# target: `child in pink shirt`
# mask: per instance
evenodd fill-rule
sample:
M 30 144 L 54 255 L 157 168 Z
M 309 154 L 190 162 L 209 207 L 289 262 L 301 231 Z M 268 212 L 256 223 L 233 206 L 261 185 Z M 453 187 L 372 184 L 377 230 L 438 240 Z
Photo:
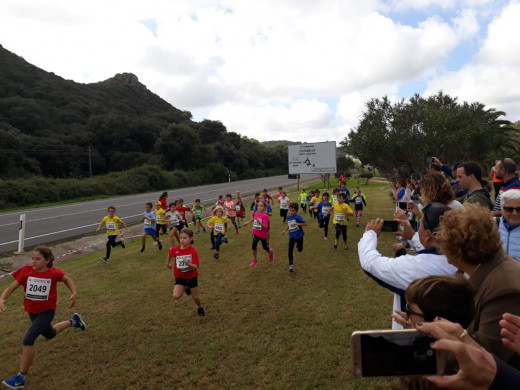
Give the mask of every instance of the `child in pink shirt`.
M 269 226 L 269 217 L 266 212 L 266 203 L 263 201 L 258 201 L 258 209 L 253 214 L 251 220 L 244 223 L 244 227 L 250 223 L 253 223 L 253 227 L 252 231 L 253 235 L 252 247 L 253 255 L 253 260 L 250 264 L 251 268 L 257 265 L 257 247 L 259 240 L 262 244 L 263 249 L 269 253 L 269 262 L 272 262 L 274 259 L 274 250 L 269 248 L 268 240 Z

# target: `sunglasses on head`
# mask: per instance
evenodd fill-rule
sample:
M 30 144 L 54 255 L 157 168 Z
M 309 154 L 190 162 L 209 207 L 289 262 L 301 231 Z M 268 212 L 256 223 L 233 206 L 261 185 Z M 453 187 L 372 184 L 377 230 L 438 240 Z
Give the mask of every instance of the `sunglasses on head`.
M 408 318 L 412 315 L 420 316 L 420 317 L 424 318 L 424 314 L 422 313 L 418 313 L 414 311 L 410 308 L 409 304 L 407 303 L 405 307 L 405 312 Z

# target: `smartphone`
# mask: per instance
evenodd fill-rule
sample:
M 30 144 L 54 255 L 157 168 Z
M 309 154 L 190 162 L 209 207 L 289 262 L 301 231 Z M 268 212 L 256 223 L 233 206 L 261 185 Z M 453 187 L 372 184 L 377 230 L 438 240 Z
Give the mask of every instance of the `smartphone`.
M 414 329 L 400 330 L 356 331 L 351 336 L 352 345 L 353 367 L 355 377 L 384 377 L 433 375 L 443 373 L 444 369 L 444 364 L 430 345 L 435 340 L 431 335 L 419 332 Z
M 398 231 L 399 227 L 399 223 L 397 221 L 391 220 L 385 220 L 384 222 L 383 220 L 382 232 L 394 232 Z
M 434 159 L 431 157 L 427 157 L 426 159 L 426 163 L 429 164 L 434 164 Z
M 408 207 L 408 203 L 406 202 L 396 202 L 396 209 L 399 208 L 405 211 L 407 211 Z

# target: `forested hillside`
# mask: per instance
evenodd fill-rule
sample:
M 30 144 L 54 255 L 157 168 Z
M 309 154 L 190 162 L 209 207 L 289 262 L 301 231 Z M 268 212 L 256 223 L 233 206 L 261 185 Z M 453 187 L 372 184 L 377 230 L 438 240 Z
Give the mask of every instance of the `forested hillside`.
M 4 179 L 40 176 L 58 178 L 88 178 L 90 167 L 94 176 L 141 166 L 148 164 L 166 170 L 181 169 L 187 171 L 198 169 L 209 169 L 206 177 L 208 181 L 219 181 L 229 174 L 234 178 L 247 178 L 287 172 L 287 147 L 283 145 L 269 146 L 228 131 L 221 122 L 206 120 L 194 123 L 190 112 L 177 109 L 147 89 L 134 74 L 124 73 L 102 82 L 93 84 L 79 84 L 38 68 L 0 46 L 0 178 Z M 89 167 L 89 147 L 91 160 Z

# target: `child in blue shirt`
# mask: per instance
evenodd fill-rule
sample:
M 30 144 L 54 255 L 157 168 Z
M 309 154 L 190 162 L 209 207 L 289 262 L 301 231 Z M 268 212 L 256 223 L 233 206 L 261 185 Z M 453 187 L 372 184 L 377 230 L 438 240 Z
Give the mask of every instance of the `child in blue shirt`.
M 324 240 L 327 240 L 328 233 L 328 229 L 330 218 L 330 214 L 326 215 L 332 206 L 332 205 L 329 201 L 329 193 L 325 192 L 322 196 L 322 201 L 316 206 L 319 211 L 319 216 L 320 226 L 324 231 Z
M 288 252 L 289 264 L 289 272 L 294 272 L 293 260 L 293 256 L 294 246 L 296 245 L 299 252 L 302 252 L 303 248 L 303 242 L 304 232 L 302 226 L 307 226 L 306 221 L 300 216 L 297 213 L 299 207 L 297 203 L 290 203 L 289 208 L 287 219 L 287 227 L 282 231 L 282 235 L 289 231 L 289 248 Z
M 157 242 L 159 250 L 162 250 L 162 245 L 161 241 L 157 238 L 156 233 L 156 216 L 153 210 L 152 212 L 153 205 L 151 202 L 147 202 L 145 206 L 145 211 L 144 211 L 142 220 L 144 221 L 143 231 L 142 236 L 142 247 L 140 251 L 142 254 L 145 250 L 146 239 L 147 235 L 151 236 L 154 241 Z

